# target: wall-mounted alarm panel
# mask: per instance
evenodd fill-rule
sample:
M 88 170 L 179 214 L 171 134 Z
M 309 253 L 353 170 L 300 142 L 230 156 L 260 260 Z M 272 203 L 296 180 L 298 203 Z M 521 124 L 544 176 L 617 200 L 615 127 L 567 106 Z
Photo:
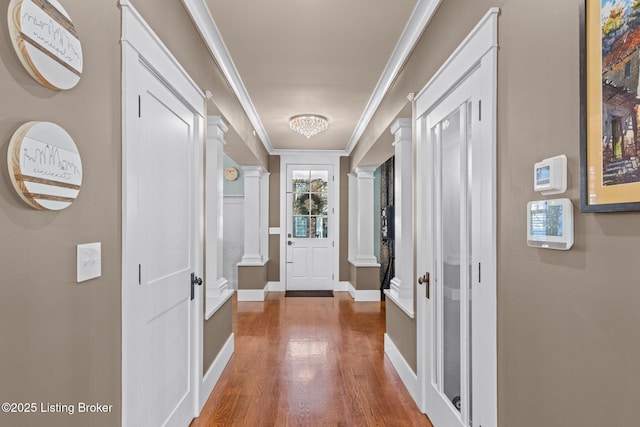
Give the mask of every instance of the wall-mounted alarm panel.
M 566 198 L 549 200 L 531 201 L 527 203 L 527 242 L 528 246 L 548 249 L 567 250 L 571 248 L 574 242 L 574 233 L 573 206 L 571 200 Z
M 543 195 L 560 194 L 565 192 L 567 188 L 567 158 L 564 154 L 541 161 L 535 164 L 534 169 L 534 191 L 540 191 Z

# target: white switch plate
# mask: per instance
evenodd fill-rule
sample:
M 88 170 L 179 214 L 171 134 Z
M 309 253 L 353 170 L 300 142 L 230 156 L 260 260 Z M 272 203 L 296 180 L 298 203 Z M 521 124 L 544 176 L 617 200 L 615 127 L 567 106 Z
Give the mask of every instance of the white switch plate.
M 101 275 L 101 242 L 96 243 L 82 244 L 77 245 L 77 283 L 102 276 Z

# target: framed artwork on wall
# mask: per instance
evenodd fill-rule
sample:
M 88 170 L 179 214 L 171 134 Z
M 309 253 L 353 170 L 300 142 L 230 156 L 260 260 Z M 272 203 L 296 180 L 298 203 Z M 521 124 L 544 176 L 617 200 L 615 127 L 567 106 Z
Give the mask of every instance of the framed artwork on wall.
M 581 145 L 580 150 L 581 212 L 640 211 L 640 0 L 582 0 L 580 10 L 580 41 Z

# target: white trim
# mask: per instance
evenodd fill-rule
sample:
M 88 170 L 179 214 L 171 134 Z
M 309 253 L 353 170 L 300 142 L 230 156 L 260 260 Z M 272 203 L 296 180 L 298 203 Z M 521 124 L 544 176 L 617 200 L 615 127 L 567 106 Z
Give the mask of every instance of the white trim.
M 277 281 L 279 282 L 268 282 L 267 286 L 268 292 L 284 292 L 286 291 L 285 286 L 283 282 Z
M 221 376 L 226 366 L 230 360 L 234 352 L 234 333 L 231 334 L 220 351 L 207 371 L 203 378 L 199 404 L 199 412 L 202 410 L 214 388 Z
M 268 291 L 268 285 L 263 289 L 241 289 L 237 291 L 237 301 L 241 302 L 250 301 L 258 301 L 260 302 L 265 300 L 266 294 Z
M 279 227 L 269 227 L 269 234 L 272 235 L 277 235 L 281 234 L 281 228 Z
M 226 301 L 234 294 L 234 289 L 226 289 L 219 295 L 212 297 L 206 297 L 206 305 L 207 309 L 206 311 L 205 320 L 209 320 L 218 309 L 223 306 Z
M 204 93 L 169 50 L 157 36 L 129 0 L 120 0 L 120 5 L 122 12 L 122 34 L 121 41 L 123 48 L 130 45 L 139 55 L 142 50 L 145 54 L 140 56 L 155 72 L 162 70 L 162 79 L 171 82 L 176 94 L 190 105 L 193 111 L 204 117 L 203 103 L 206 98 Z
M 254 260 L 244 261 L 245 260 L 241 261 L 237 264 L 238 267 L 249 266 L 259 266 L 261 267 L 266 266 L 269 261 L 269 259 L 258 259 L 256 258 L 254 262 Z
M 432 78 L 416 98 L 414 109 L 417 135 L 415 141 L 417 152 L 416 163 L 424 162 L 428 155 L 433 155 L 421 148 L 420 141 L 426 140 L 426 118 L 430 111 L 437 106 L 446 94 L 468 76 L 478 72 L 480 83 L 473 86 L 482 101 L 482 117 L 476 145 L 481 147 L 474 162 L 483 166 L 478 172 L 482 188 L 481 224 L 478 225 L 482 237 L 474 240 L 474 267 L 478 261 L 482 264 L 482 285 L 473 287 L 473 323 L 482 322 L 481 336 L 474 334 L 472 338 L 473 356 L 473 422 L 488 427 L 495 427 L 497 423 L 497 311 L 496 292 L 497 270 L 496 264 L 497 230 L 496 226 L 497 202 L 496 191 L 497 159 L 496 150 L 497 90 L 498 18 L 500 8 L 491 8 Z M 424 413 L 427 406 L 428 392 L 431 383 L 427 365 L 429 339 L 428 326 L 431 320 L 426 318 L 428 306 L 426 298 L 417 298 L 417 325 L 418 383 L 420 395 L 418 405 Z M 430 250 L 421 237 L 424 233 L 422 227 L 433 228 L 432 224 L 423 225 L 418 221 L 415 237 L 418 255 Z M 416 168 L 416 182 L 428 182 L 427 170 Z M 425 197 L 418 197 L 417 216 L 427 210 Z M 429 269 L 426 264 L 417 266 L 420 274 Z M 425 263 L 426 258 L 422 257 L 420 263 Z M 426 192 L 434 191 L 427 187 Z
M 275 149 L 269 153 L 273 155 L 288 156 L 334 156 L 345 157 L 350 155 L 344 150 L 316 150 L 294 149 Z
M 386 66 L 350 139 L 345 151 L 350 155 L 356 144 L 362 136 L 373 116 L 414 47 L 426 27 L 434 14 L 438 6 L 442 0 L 418 0 Z
M 361 260 L 363 259 L 348 259 L 348 263 L 349 263 L 355 267 L 381 267 L 381 264 L 377 262 L 377 260 L 374 256 L 372 262 L 370 259 L 363 261 Z
M 381 294 L 380 290 L 356 290 L 353 285 L 349 283 L 349 287 L 348 291 L 350 295 L 355 302 L 377 302 L 381 301 Z
M 274 149 L 269 137 L 238 72 L 228 50 L 211 14 L 204 0 L 182 0 L 185 7 L 191 16 L 205 43 L 207 45 L 233 91 L 236 95 L 255 131 L 261 140 L 266 150 L 272 155 Z
M 491 49 L 495 49 L 498 45 L 497 24 L 494 26 L 490 25 L 495 22 L 500 11 L 498 7 L 492 7 L 485 15 L 438 70 L 423 89 L 416 95 L 415 107 L 416 115 L 421 116 L 427 111 L 428 107 L 441 97 L 475 66 L 479 64 L 480 59 Z M 464 69 L 464 73 L 457 71 Z
M 415 317 L 415 313 L 413 309 L 413 298 L 409 299 L 410 298 L 402 298 L 398 296 L 396 292 L 394 292 L 390 289 L 385 289 L 384 292 L 385 296 L 394 303 L 408 316 L 412 319 L 416 318 Z
M 334 292 L 348 292 L 351 285 L 349 281 L 339 281 L 334 288 Z
M 384 333 L 384 351 L 403 383 L 414 400 L 414 401 L 419 402 L 419 395 L 418 378 L 416 373 L 414 373 L 412 369 L 387 333 Z
M 123 427 L 138 425 L 137 377 L 138 365 L 137 359 L 139 345 L 137 322 L 139 311 L 138 265 L 139 239 L 136 234 L 138 217 L 137 204 L 138 169 L 131 159 L 135 158 L 135 148 L 132 142 L 138 139 L 138 121 L 133 119 L 138 117 L 138 101 L 140 82 L 139 69 L 143 66 L 156 76 L 177 97 L 191 110 L 197 122 L 194 137 L 200 144 L 196 150 L 201 157 L 204 140 L 204 105 L 205 95 L 128 0 L 120 0 L 121 13 L 122 77 L 121 99 L 122 137 L 122 276 L 122 359 L 121 384 L 122 396 L 121 423 Z M 194 392 L 192 405 L 194 418 L 199 414 L 198 406 L 202 381 L 203 333 L 202 290 L 199 286 L 195 292 L 195 300 L 192 304 L 192 331 L 189 339 L 192 343 L 191 380 Z M 193 172 L 202 175 L 202 157 Z M 199 254 L 195 266 L 196 271 L 204 269 Z M 203 209 L 202 200 L 197 200 L 197 210 Z M 203 188 L 196 188 L 196 194 L 202 194 Z
M 335 150 L 341 157 L 350 155 L 372 118 L 424 30 L 430 21 L 441 0 L 418 0 L 400 37 L 356 126 L 345 151 Z M 269 137 L 251 99 L 209 10 L 204 0 L 183 0 L 185 7 L 191 16 L 202 37 L 222 71 L 229 84 L 239 101 L 267 151 L 272 155 L 290 155 L 292 150 L 297 154 L 301 152 L 294 150 L 274 149 Z

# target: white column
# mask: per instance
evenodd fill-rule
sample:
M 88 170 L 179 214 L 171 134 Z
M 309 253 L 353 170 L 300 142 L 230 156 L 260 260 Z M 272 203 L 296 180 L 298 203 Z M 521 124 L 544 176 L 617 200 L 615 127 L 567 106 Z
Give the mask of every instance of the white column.
M 219 116 L 207 116 L 207 136 L 205 152 L 205 158 L 206 170 L 205 174 L 206 202 L 206 265 L 206 293 L 207 299 L 222 296 L 227 289 L 228 281 L 223 276 L 223 153 L 225 142 L 224 135 L 229 128 Z
M 263 170 L 261 166 L 243 166 L 245 196 L 244 199 L 245 226 L 244 245 L 244 254 L 239 265 L 257 265 L 261 266 L 265 264 L 262 253 L 262 247 L 264 244 L 262 237 L 263 223 L 262 213 L 264 201 L 261 195 L 262 188 L 261 184 L 262 180 Z
M 260 181 L 260 254 L 261 254 L 263 263 L 269 262 L 269 183 L 270 173 L 265 171 L 261 174 Z
M 357 254 L 357 217 L 358 213 L 357 208 L 357 182 L 356 175 L 350 172 L 348 175 L 348 261 L 354 264 Z
M 412 126 L 411 119 L 403 118 L 396 120 L 391 127 L 391 132 L 395 137 L 393 145 L 395 149 L 394 198 L 395 252 L 395 277 L 391 279 L 390 290 L 394 297 L 413 299 L 413 271 L 412 238 L 413 234 L 412 219 Z
M 362 167 L 356 169 L 356 185 L 357 221 L 356 228 L 357 232 L 356 241 L 357 246 L 355 264 L 358 266 L 379 266 L 376 258 L 374 254 L 374 215 L 378 215 L 374 210 L 374 177 L 375 167 Z

